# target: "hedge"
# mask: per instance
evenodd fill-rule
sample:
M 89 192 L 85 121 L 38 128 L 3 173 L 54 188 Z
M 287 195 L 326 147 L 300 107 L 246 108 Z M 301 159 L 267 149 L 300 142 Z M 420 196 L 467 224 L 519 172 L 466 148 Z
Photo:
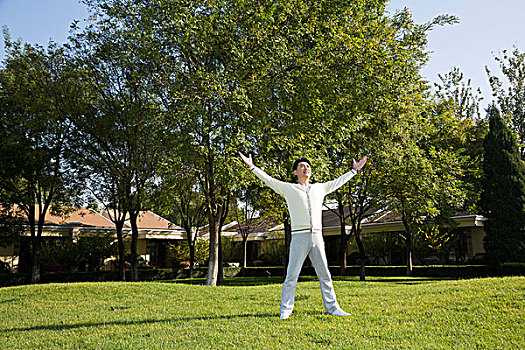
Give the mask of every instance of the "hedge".
M 490 268 L 484 265 L 448 265 L 426 266 L 413 266 L 413 277 L 473 278 L 493 276 L 502 276 L 525 275 L 525 263 L 505 263 L 497 269 Z M 119 271 L 98 271 L 96 272 L 74 272 L 42 273 L 40 283 L 88 282 L 99 281 L 119 281 Z M 242 276 L 247 277 L 261 277 L 284 276 L 284 267 L 247 267 L 242 275 L 241 268 L 231 267 L 224 267 L 224 277 Z M 189 278 L 189 269 L 139 269 L 139 281 L 169 280 Z M 383 276 L 387 277 L 406 276 L 406 266 L 366 266 L 366 276 Z M 30 284 L 30 274 L 3 273 L 0 276 L 0 287 Z M 360 266 L 351 266 L 346 268 L 346 276 L 360 276 Z M 205 278 L 207 274 L 207 267 L 194 268 L 194 278 Z M 304 266 L 300 275 L 309 276 L 314 276 L 315 272 L 312 266 Z M 333 276 L 338 276 L 341 269 L 337 266 L 331 266 L 330 270 Z

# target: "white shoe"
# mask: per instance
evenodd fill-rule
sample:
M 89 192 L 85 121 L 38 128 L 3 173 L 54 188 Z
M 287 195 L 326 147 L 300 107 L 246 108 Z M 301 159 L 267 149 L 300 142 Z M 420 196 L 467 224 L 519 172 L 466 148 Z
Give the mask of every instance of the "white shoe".
M 284 312 L 280 314 L 280 319 L 288 319 L 290 317 L 291 313 L 292 312 Z
M 347 313 L 341 309 L 337 309 L 336 311 L 331 314 L 331 315 L 336 316 L 340 316 L 344 317 L 351 316 L 349 315 L 351 314 Z

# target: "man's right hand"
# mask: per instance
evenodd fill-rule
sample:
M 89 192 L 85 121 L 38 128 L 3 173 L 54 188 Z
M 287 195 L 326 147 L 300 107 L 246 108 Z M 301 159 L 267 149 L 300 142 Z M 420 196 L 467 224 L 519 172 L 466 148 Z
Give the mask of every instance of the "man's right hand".
M 248 157 L 244 156 L 240 151 L 239 154 L 244 163 L 250 168 L 253 166 L 252 156 L 250 153 Z

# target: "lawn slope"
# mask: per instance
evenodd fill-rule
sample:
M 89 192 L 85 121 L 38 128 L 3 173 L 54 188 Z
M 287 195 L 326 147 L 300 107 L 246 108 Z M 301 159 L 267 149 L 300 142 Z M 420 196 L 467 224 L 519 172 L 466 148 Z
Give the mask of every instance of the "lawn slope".
M 11 349 L 225 349 L 280 349 L 284 348 L 307 349 L 321 348 L 348 349 L 525 349 L 525 277 L 510 277 L 449 281 L 399 279 L 375 280 L 363 283 L 353 279 L 334 281 L 339 302 L 344 309 L 353 315 L 345 319 L 324 315 L 318 282 L 305 281 L 298 283 L 296 309 L 290 319 L 283 321 L 278 318 L 281 283 L 250 285 L 241 279 L 236 279 L 227 286 L 213 287 L 176 283 L 85 283 L 36 285 L 0 288 L 0 348 Z

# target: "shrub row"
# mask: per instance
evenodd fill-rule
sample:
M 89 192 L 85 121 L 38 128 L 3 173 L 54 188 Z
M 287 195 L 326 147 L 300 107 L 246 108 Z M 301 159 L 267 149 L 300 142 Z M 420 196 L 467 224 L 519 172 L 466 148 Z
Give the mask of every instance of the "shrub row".
M 434 277 L 457 278 L 475 278 L 493 276 L 502 276 L 525 275 L 525 263 L 507 263 L 502 265 L 499 269 L 490 268 L 484 265 L 436 265 L 414 266 L 413 271 L 413 277 Z M 367 266 L 365 269 L 367 276 L 401 277 L 406 275 L 406 266 Z M 259 277 L 284 276 L 284 271 L 283 267 L 247 267 L 244 273 L 244 277 Z M 345 276 L 360 276 L 360 266 L 350 266 L 346 268 Z M 300 275 L 309 276 L 314 276 L 315 272 L 314 268 L 310 266 L 304 266 Z M 339 266 L 331 266 L 330 271 L 333 276 L 341 275 Z
M 462 265 L 414 266 L 413 277 L 475 278 L 493 276 L 502 276 L 525 275 L 525 263 L 507 263 L 495 270 L 483 265 Z M 116 281 L 120 280 L 118 271 L 100 271 L 96 272 L 71 272 L 45 273 L 41 275 L 41 283 L 91 282 L 96 281 Z M 241 268 L 227 267 L 223 269 L 225 277 L 232 277 L 244 275 L 244 277 L 272 277 L 284 275 L 284 267 L 247 267 L 242 275 Z M 139 281 L 167 280 L 189 278 L 189 269 L 139 269 Z M 383 276 L 387 277 L 406 276 L 406 266 L 368 266 L 365 271 L 367 276 Z M 2 273 L 0 277 L 0 287 L 19 285 L 30 283 L 30 275 L 24 274 Z M 346 276 L 360 276 L 360 266 L 351 266 L 346 269 Z M 207 274 L 207 267 L 201 267 L 194 270 L 194 278 L 205 278 Z M 300 275 L 309 276 L 315 276 L 314 267 L 304 266 Z M 338 266 L 329 267 L 333 276 L 339 275 L 340 270 Z
M 45 273 L 41 274 L 41 283 L 60 283 L 81 282 L 120 281 L 119 271 L 97 271 L 95 272 L 67 272 Z M 189 278 L 189 269 L 184 269 L 138 269 L 139 281 L 170 280 L 176 279 Z M 0 273 L 0 287 L 28 284 L 30 283 L 30 274 L 6 273 Z M 207 277 L 207 267 L 202 267 L 194 269 L 193 276 L 197 278 Z M 225 277 L 235 277 L 241 268 L 224 268 L 224 273 Z M 130 281 L 130 273 L 128 270 L 126 280 Z

